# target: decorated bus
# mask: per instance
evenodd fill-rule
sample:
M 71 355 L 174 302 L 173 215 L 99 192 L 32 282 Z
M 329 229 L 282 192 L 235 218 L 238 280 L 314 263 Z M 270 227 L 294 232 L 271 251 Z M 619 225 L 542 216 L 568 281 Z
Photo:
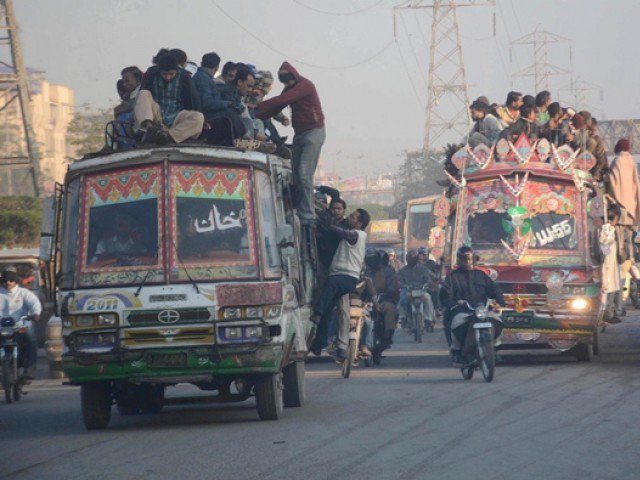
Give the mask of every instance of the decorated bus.
M 304 359 L 310 327 L 309 308 L 314 287 L 313 252 L 301 231 L 290 201 L 291 166 L 288 160 L 262 153 L 197 145 L 133 150 L 94 157 L 71 164 L 58 198 L 58 214 L 51 258 L 56 264 L 57 308 L 62 320 L 64 344 L 62 364 L 71 384 L 80 385 L 83 416 L 87 429 L 107 427 L 113 403 L 122 415 L 159 411 L 163 407 L 165 387 L 189 382 L 204 390 L 218 391 L 215 401 L 242 401 L 254 395 L 260 419 L 279 419 L 283 406 L 300 406 L 304 400 Z
M 597 327 L 602 313 L 599 266 L 597 258 L 597 229 L 601 226 L 604 213 L 603 197 L 588 173 L 596 161 L 589 152 L 574 151 L 567 146 L 556 148 L 544 139 L 532 143 L 523 134 L 514 144 L 502 139 L 491 148 L 481 144 L 474 149 L 463 147 L 452 158 L 459 175 L 448 174 L 455 192 L 451 200 L 453 231 L 448 267 L 455 264 L 455 251 L 462 245 L 472 246 L 479 258 L 477 264 L 497 282 L 505 295 L 507 306 L 502 313 L 504 328 L 501 348 L 551 348 L 572 353 L 580 360 L 587 361 L 597 349 Z

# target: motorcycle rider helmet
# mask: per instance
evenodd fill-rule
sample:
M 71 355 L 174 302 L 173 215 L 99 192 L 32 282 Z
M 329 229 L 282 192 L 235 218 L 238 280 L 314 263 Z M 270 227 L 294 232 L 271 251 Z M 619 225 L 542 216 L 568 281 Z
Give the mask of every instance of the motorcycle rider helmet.
M 427 247 L 423 246 L 418 249 L 418 254 L 421 255 L 428 255 L 429 253 L 429 251 Z
M 467 264 L 468 254 L 471 253 L 473 258 L 473 250 L 470 246 L 464 245 L 458 249 L 456 254 L 457 264 L 462 267 L 471 267 L 473 263 L 473 259 L 472 260 L 471 264 Z
M 365 265 L 370 268 L 375 270 L 381 265 L 382 259 L 379 251 L 374 248 L 368 248 L 365 253 Z
M 407 252 L 405 260 L 406 260 L 407 265 L 411 266 L 411 267 L 415 266 L 418 262 L 418 259 L 419 255 L 417 250 L 409 250 L 411 251 Z

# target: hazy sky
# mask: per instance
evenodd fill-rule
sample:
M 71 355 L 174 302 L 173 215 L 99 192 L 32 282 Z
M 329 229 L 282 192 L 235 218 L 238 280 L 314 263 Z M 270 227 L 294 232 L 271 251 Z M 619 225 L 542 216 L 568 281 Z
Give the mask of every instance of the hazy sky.
M 14 0 L 27 65 L 46 71 L 49 81 L 72 87 L 76 93 L 76 106 L 88 102 L 97 108 L 112 105 L 120 69 L 130 64 L 146 68 L 159 47 L 180 47 L 198 64 L 203 52 L 216 51 L 224 60 L 242 61 L 275 72 L 283 60 L 288 60 L 317 85 L 326 117 L 327 139 L 323 153 L 324 165 L 344 175 L 392 170 L 400 163 L 402 150 L 421 148 L 424 134 L 424 112 L 431 23 L 430 10 L 407 12 L 396 15 L 396 40 L 393 27 L 393 6 L 408 3 L 397 0 Z M 497 0 L 496 7 L 468 7 L 458 9 L 470 98 L 484 95 L 501 104 L 512 84 L 508 73 L 524 68 L 533 61 L 532 49 L 517 46 L 510 61 L 509 42 L 530 32 L 538 25 L 572 40 L 572 64 L 567 43 L 550 45 L 549 60 L 604 89 L 603 103 L 598 89 L 587 93 L 587 102 L 599 118 L 637 118 L 640 114 L 639 68 L 636 54 L 639 37 L 636 21 L 640 18 L 640 0 Z M 552 95 L 572 104 L 569 93 L 560 89 L 569 86 L 569 75 L 552 79 Z M 532 80 L 519 78 L 513 84 L 515 90 L 535 94 Z M 493 36 L 493 13 L 496 17 L 496 37 Z M 242 30 L 250 30 L 258 39 Z

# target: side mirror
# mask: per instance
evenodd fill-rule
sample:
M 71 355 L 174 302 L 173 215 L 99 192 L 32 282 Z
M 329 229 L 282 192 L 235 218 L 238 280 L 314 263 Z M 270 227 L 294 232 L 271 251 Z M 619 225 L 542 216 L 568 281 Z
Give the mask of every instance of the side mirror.
M 276 244 L 281 248 L 294 247 L 295 245 L 293 227 L 289 224 L 278 225 L 276 232 Z
M 55 228 L 56 208 L 56 202 L 55 197 L 49 197 L 44 199 L 43 204 L 43 212 L 41 228 L 40 246 L 39 259 L 45 262 L 50 262 L 52 253 L 52 242 Z

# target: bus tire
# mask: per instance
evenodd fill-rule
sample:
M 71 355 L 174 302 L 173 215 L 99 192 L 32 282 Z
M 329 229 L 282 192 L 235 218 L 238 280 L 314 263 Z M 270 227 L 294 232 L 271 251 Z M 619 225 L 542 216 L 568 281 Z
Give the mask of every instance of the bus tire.
M 258 378 L 255 384 L 255 392 L 257 412 L 261 420 L 277 420 L 282 416 L 283 408 L 283 392 L 282 387 L 281 374 L 269 374 Z
M 305 373 L 305 365 L 304 361 L 296 361 L 291 363 L 283 368 L 283 403 L 285 407 L 299 407 L 303 406 L 306 400 Z
M 84 424 L 87 430 L 104 429 L 108 426 L 111 416 L 111 391 L 109 383 L 105 382 L 92 382 L 81 385 L 81 399 L 82 413 Z
M 574 347 L 573 350 L 574 355 L 579 362 L 588 362 L 592 360 L 594 351 L 593 344 L 588 344 L 580 343 Z

